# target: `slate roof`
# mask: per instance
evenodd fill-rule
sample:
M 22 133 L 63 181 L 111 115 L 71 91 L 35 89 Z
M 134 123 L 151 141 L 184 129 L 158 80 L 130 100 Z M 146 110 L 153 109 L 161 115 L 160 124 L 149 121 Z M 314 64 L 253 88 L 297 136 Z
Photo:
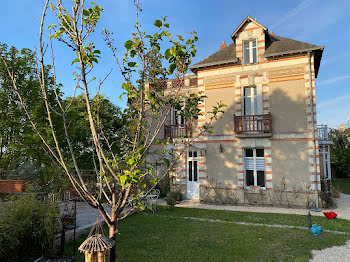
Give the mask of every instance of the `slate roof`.
M 232 63 L 236 63 L 237 61 L 236 52 L 234 42 L 226 47 L 221 50 L 220 50 L 204 59 L 192 66 L 191 65 L 191 69 L 217 65 Z
M 270 35 L 270 41 L 269 41 L 264 55 L 266 58 L 269 57 L 282 55 L 299 53 L 302 52 L 311 51 L 321 49 L 325 48 L 324 47 L 311 44 L 291 39 L 275 35 Z
M 291 54 L 304 53 L 308 51 L 315 51 L 315 61 L 316 77 L 318 72 L 318 71 L 322 54 L 324 47 L 311 44 L 287 38 L 275 35 L 272 35 L 267 33 L 266 36 L 268 40 L 267 41 L 266 48 L 264 56 L 267 58 L 274 57 Z M 200 68 L 204 68 L 210 66 L 222 65 L 227 64 L 238 64 L 241 62 L 236 58 L 235 45 L 236 44 L 232 43 L 225 48 L 213 54 L 190 67 L 191 71 L 195 71 Z

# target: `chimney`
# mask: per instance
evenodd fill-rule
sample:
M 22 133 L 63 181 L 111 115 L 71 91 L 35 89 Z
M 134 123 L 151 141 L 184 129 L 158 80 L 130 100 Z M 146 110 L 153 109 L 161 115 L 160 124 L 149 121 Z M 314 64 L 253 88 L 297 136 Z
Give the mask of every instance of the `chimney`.
M 226 45 L 225 41 L 222 41 L 222 44 L 220 46 L 220 50 L 224 49 L 227 45 Z
M 270 34 L 271 35 L 273 35 L 274 34 L 272 30 Z

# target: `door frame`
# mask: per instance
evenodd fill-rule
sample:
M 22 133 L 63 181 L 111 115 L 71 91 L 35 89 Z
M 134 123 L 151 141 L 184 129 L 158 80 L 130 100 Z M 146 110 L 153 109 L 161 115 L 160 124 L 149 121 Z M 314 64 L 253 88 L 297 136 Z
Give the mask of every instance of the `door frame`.
M 189 149 L 186 154 L 186 182 L 187 186 L 186 193 L 186 198 L 191 199 L 199 199 L 199 156 L 198 158 L 199 151 Z M 191 166 L 191 178 L 190 175 L 190 162 L 192 163 Z

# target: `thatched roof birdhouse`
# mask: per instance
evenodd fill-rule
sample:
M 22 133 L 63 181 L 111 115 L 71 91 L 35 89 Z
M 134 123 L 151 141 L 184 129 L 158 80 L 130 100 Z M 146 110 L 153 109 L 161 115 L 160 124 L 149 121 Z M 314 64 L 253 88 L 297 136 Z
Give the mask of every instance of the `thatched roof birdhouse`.
M 110 251 L 114 245 L 114 240 L 107 237 L 100 233 L 103 229 L 99 220 L 98 218 L 90 233 L 87 239 L 82 243 L 78 249 L 81 252 L 85 254 L 85 262 L 109 262 L 110 258 Z

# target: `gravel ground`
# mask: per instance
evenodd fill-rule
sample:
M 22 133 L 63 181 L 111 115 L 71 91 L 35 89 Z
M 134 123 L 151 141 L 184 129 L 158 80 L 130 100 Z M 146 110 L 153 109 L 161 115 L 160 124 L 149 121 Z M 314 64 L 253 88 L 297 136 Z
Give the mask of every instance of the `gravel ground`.
M 348 241 L 345 245 L 341 246 L 336 246 L 329 248 L 321 250 L 316 250 L 312 251 L 313 257 L 310 261 L 311 262 L 321 262 L 325 261 L 339 262 L 350 261 L 350 241 Z M 342 194 L 341 193 L 341 197 L 337 200 L 337 204 L 338 206 L 335 210 L 335 211 L 338 215 L 339 218 L 350 220 L 350 195 Z
M 350 261 L 350 241 L 348 241 L 345 245 L 341 246 L 336 246 L 329 248 L 328 248 L 321 250 L 316 250 L 312 251 L 313 258 L 309 261 L 312 262 L 331 262 L 329 261 L 336 262 L 341 262 Z

